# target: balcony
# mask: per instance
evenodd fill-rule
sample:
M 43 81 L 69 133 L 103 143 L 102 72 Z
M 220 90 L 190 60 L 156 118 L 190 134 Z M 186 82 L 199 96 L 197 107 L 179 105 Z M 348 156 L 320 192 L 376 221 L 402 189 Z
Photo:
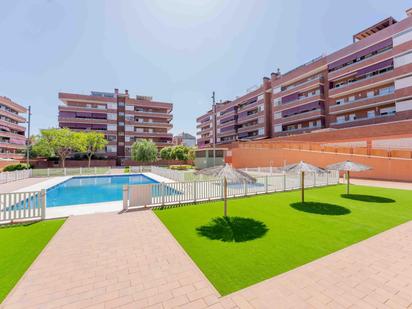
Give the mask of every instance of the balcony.
M 394 92 L 385 94 L 378 95 L 371 97 L 367 97 L 339 104 L 340 105 L 334 104 L 336 105 L 330 105 L 330 114 L 336 114 L 349 111 L 347 110 L 356 110 L 368 108 L 386 104 L 390 102 L 395 100 L 395 96 Z
M 163 112 L 156 112 L 140 111 L 136 111 L 134 110 L 130 111 L 126 110 L 126 114 L 132 114 L 138 116 L 146 117 L 151 116 L 155 116 L 163 118 L 172 119 L 173 117 L 173 115 L 169 113 Z
M 8 127 L 9 128 L 20 132 L 24 132 L 25 131 L 25 127 L 21 126 L 17 124 L 12 123 L 4 120 L 0 120 L 0 126 Z
M 291 94 L 298 91 L 302 91 L 305 89 L 310 89 L 320 85 L 321 84 L 323 84 L 323 78 L 322 76 L 318 76 L 315 78 L 311 79 L 299 84 L 294 86 L 290 86 L 278 93 L 279 94 L 274 95 L 274 97 L 279 97 L 279 96 L 283 97 Z
M 298 114 L 287 116 L 289 117 L 284 117 L 276 119 L 274 119 L 274 123 L 277 124 L 282 124 L 282 125 L 299 122 L 304 121 L 312 120 L 314 119 L 318 119 L 325 116 L 324 111 L 321 109 L 316 109 L 318 110 L 313 110 L 306 112 Z
M 170 123 L 166 122 L 139 122 L 132 120 L 125 120 L 125 124 L 139 127 L 156 128 L 171 128 L 174 126 Z
M 364 89 L 368 89 L 389 83 L 389 82 L 394 80 L 398 76 L 408 74 L 412 71 L 412 64 L 408 64 L 391 70 L 383 73 L 369 76 L 365 78 L 362 78 L 352 82 L 348 82 L 348 83 L 335 88 L 329 89 L 329 96 L 335 98 L 347 94 L 360 91 Z
M 239 127 L 238 129 L 238 133 L 243 133 L 251 131 L 254 131 L 265 127 L 265 124 L 263 123 L 259 123 L 255 124 L 243 127 Z
M 65 117 L 58 117 L 58 122 L 61 123 L 72 123 L 91 124 L 107 124 L 111 122 L 107 119 L 88 118 L 83 118 Z M 115 121 L 112 122 L 116 123 Z
M 67 105 L 63 106 L 62 105 L 58 106 L 58 109 L 62 111 L 72 111 L 76 112 L 77 111 L 98 112 L 100 111 L 104 113 L 108 111 L 107 107 L 106 107 L 102 105 L 97 105 L 100 107 L 95 107 L 84 105 L 86 106 L 81 106 Z
M 140 132 L 136 131 L 130 132 L 126 131 L 126 135 L 128 136 L 143 137 L 158 137 L 169 138 L 173 138 L 173 134 L 164 132 Z
M 286 103 L 274 106 L 274 112 L 278 112 L 286 110 L 309 103 L 316 101 L 322 101 L 325 99 L 324 98 L 323 94 L 318 93 L 318 94 L 302 98 Z
M 16 144 L 4 141 L 0 141 L 0 148 L 11 149 L 26 149 L 26 145 L 24 144 Z
M 277 136 L 282 136 L 294 134 L 307 133 L 316 130 L 321 129 L 324 127 L 321 125 L 317 125 L 315 126 L 311 126 L 298 128 L 294 129 L 284 130 L 280 132 L 274 132 L 274 135 Z
M 331 72 L 329 72 L 328 77 L 328 81 L 332 81 L 340 76 L 346 75 L 350 73 L 358 70 L 364 68 L 393 57 L 393 51 L 394 50 L 390 49 L 371 57 L 362 60 L 351 64 Z
M 396 113 L 390 113 L 392 114 L 373 116 L 375 117 L 369 117 L 359 118 L 352 120 L 346 120 L 343 122 L 333 122 L 329 125 L 333 128 L 343 128 L 355 126 L 359 126 L 366 125 L 382 123 L 387 121 L 391 121 L 391 118 L 396 116 Z
M 27 120 L 23 117 L 15 113 L 8 111 L 5 109 L 0 107 L 0 115 L 2 115 L 16 121 L 20 123 L 25 123 L 26 121 Z
M 24 135 L 22 135 L 10 132 L 5 131 L 1 131 L 0 129 L 0 137 L 6 137 L 16 139 L 20 139 L 24 140 L 26 139 Z M 0 126 L 1 128 L 1 124 Z

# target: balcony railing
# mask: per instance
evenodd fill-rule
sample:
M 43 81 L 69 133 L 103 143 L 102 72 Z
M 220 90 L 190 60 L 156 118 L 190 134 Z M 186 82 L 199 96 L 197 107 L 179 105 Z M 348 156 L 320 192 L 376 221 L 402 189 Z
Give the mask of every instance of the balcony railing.
M 330 123 L 330 125 L 342 125 L 359 122 L 372 120 L 384 118 L 394 116 L 396 116 L 396 112 L 392 113 L 383 115 L 376 115 L 372 117 L 366 117 L 353 119 L 349 119 L 344 121 L 337 122 L 337 121 Z
M 362 78 L 358 78 L 357 80 L 352 81 L 348 81 L 347 83 L 340 85 L 337 88 L 336 86 L 330 89 L 332 90 L 341 89 L 346 87 L 360 82 L 378 77 L 380 77 L 392 72 L 394 68 L 392 67 L 388 70 L 379 74 L 370 75 Z
M 330 108 L 332 109 L 336 109 L 340 107 L 349 105 L 373 99 L 390 95 L 395 93 L 395 90 L 393 90 L 393 91 L 385 93 L 372 96 L 368 97 L 366 97 L 349 101 L 338 104 L 331 105 Z
M 285 88 L 281 90 L 281 92 L 285 92 L 307 84 L 314 81 L 319 80 L 321 83 L 323 80 L 322 76 L 319 75 L 314 77 L 310 79 L 309 79 L 304 82 L 297 84 L 290 85 L 285 87 Z
M 275 122 L 284 124 L 287 123 L 298 121 L 308 120 L 309 119 L 323 117 L 325 116 L 324 113 L 323 109 L 315 109 L 317 110 L 312 110 L 305 112 L 297 114 L 289 115 L 288 117 L 284 117 L 276 119 L 275 118 Z

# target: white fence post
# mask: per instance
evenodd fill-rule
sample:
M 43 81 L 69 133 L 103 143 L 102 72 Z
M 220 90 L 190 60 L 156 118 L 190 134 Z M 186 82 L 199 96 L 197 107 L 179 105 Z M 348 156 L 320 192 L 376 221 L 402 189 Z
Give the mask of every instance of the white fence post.
M 283 191 L 286 191 L 287 187 L 287 183 L 286 174 L 284 171 L 283 176 Z
M 328 178 L 329 172 L 326 172 L 326 185 L 328 185 Z
M 81 176 L 82 174 L 82 167 L 78 168 L 81 170 L 79 171 Z
M 265 179 L 265 193 L 268 193 L 268 177 L 266 174 Z
M 248 195 L 247 194 L 247 183 L 244 179 L 244 196 Z
M 123 210 L 126 211 L 128 210 L 129 198 L 129 187 L 128 185 L 124 185 L 123 188 Z
M 64 168 L 64 176 L 68 175 L 67 174 L 66 168 Z
M 163 181 L 161 184 L 161 205 L 163 206 L 165 203 L 165 185 Z
M 47 175 L 49 178 L 50 174 L 50 168 L 47 168 Z
M 94 173 L 96 176 L 97 172 L 97 167 L 94 167 Z
M 193 182 L 193 195 L 194 203 L 198 202 L 197 201 L 197 183 L 195 179 Z
M 316 187 L 316 171 L 314 174 L 313 185 L 313 187 Z
M 46 190 L 44 189 L 42 189 L 40 195 L 41 193 L 41 218 L 43 221 L 46 217 Z

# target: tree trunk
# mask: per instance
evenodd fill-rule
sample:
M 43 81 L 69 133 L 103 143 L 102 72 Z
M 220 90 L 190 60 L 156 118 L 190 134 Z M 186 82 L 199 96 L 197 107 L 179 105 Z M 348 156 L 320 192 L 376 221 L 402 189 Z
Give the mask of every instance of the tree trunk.
M 348 170 L 346 173 L 347 183 L 346 194 L 349 195 L 350 178 L 350 173 Z
M 88 154 L 88 168 L 92 167 L 91 166 L 91 161 L 92 155 L 89 156 Z
M 60 161 L 61 159 L 61 166 L 64 170 L 65 166 L 65 157 L 61 157 Z

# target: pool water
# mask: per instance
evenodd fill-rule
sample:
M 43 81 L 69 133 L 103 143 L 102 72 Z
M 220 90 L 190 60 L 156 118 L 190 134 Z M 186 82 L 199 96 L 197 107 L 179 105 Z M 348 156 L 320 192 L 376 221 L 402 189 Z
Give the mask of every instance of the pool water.
M 74 177 L 47 190 L 46 201 L 47 207 L 65 206 L 70 205 L 94 203 L 106 202 L 122 200 L 123 186 L 127 184 L 131 185 L 144 184 L 156 184 L 158 182 L 144 175 L 138 174 L 132 175 L 123 175 L 101 176 L 79 177 Z

